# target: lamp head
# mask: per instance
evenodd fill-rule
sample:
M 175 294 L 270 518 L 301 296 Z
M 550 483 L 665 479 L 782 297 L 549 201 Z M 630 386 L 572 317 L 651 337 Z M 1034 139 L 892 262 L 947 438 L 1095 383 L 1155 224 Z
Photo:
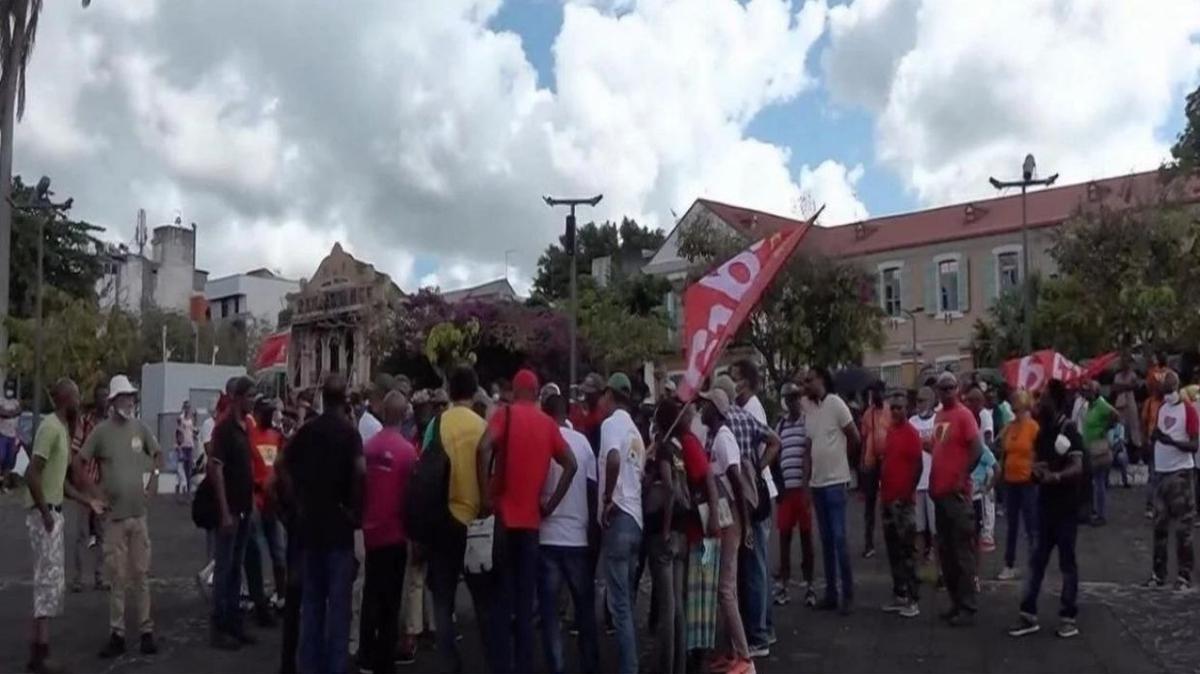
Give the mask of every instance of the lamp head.
M 1026 182 L 1032 180 L 1036 172 L 1036 163 L 1032 154 L 1027 154 L 1023 163 L 1023 177 Z
M 42 176 L 38 182 L 35 191 L 36 200 L 40 201 L 46 199 L 51 194 L 50 189 L 51 181 L 48 176 Z

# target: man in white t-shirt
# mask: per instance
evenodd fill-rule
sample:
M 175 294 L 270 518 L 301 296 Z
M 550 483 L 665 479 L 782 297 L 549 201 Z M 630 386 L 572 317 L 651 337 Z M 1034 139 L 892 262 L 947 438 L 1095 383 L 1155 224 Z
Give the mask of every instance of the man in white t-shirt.
M 817 606 L 822 610 L 840 609 L 844 615 L 851 611 L 853 596 L 853 578 L 846 540 L 847 489 L 850 481 L 850 454 L 858 450 L 861 439 L 848 406 L 842 399 L 832 392 L 832 377 L 826 368 L 813 368 L 805 374 L 804 383 L 806 394 L 801 404 L 811 442 L 812 471 L 809 483 L 822 541 L 823 566 L 826 578 L 825 597 Z
M 1177 546 L 1178 575 L 1175 588 L 1182 591 L 1190 588 L 1194 563 L 1194 552 L 1192 534 L 1195 518 L 1195 494 L 1193 490 L 1193 476 L 1196 466 L 1196 456 L 1200 434 L 1200 418 L 1194 406 L 1182 398 L 1179 392 L 1179 376 L 1168 370 L 1161 383 L 1163 402 L 1158 412 L 1157 423 L 1149 438 L 1154 444 L 1154 469 L 1158 477 L 1154 500 L 1153 575 L 1147 585 L 1160 588 L 1166 581 L 1168 565 L 1168 541 L 1170 530 L 1174 524 Z
M 923 470 L 917 488 L 915 509 L 916 531 L 925 535 L 925 560 L 929 561 L 936 546 L 936 521 L 933 502 L 929 494 L 929 481 L 932 462 L 932 446 L 935 428 L 934 393 L 930 387 L 924 387 L 919 390 L 917 398 L 917 414 L 911 417 L 909 421 L 917 430 L 921 438 L 923 454 Z
M 977 387 L 969 389 L 965 399 L 966 406 L 977 416 L 980 434 L 987 449 L 995 452 L 995 433 L 994 416 L 992 412 L 986 405 L 986 397 L 982 389 Z M 994 487 L 988 489 L 981 495 L 973 496 L 978 500 L 982 500 L 982 517 L 980 537 L 980 549 L 984 552 L 991 552 L 995 550 L 994 534 L 995 524 L 995 494 Z
M 542 409 L 559 424 L 562 435 L 576 459 L 578 467 L 566 494 L 554 511 L 542 519 L 539 531 L 538 593 L 540 597 L 558 597 L 565 580 L 575 611 L 575 624 L 579 631 L 580 662 L 583 672 L 597 671 L 598 655 L 597 630 L 594 603 L 594 577 L 588 545 L 588 527 L 594 514 L 597 486 L 597 466 L 590 444 L 585 436 L 569 428 L 566 398 L 559 392 L 548 392 L 543 388 Z M 552 672 L 564 672 L 565 663 L 557 601 L 546 600 L 539 603 L 545 654 Z M 542 492 L 542 504 L 550 499 L 563 469 L 552 461 Z
M 598 517 L 603 530 L 603 555 L 608 607 L 612 615 L 619 655 L 619 672 L 636 672 L 638 660 L 635 630 L 634 605 L 636 574 L 643 533 L 642 496 L 642 480 L 646 455 L 645 443 L 629 412 L 632 402 L 632 383 L 626 374 L 618 372 L 610 377 L 600 404 L 607 417 L 601 425 L 599 450 L 597 458 L 599 508 Z

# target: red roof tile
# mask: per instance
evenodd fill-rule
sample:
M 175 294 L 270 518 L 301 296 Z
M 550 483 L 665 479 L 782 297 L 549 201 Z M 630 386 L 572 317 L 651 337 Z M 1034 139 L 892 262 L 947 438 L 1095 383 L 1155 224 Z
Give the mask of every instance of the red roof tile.
M 844 258 L 969 238 L 997 235 L 1019 230 L 1021 226 L 1021 201 L 1019 192 L 998 197 L 961 203 L 919 211 L 870 219 L 856 223 L 831 227 L 813 227 L 801 245 L 805 248 Z M 1082 209 L 1105 207 L 1120 209 L 1152 203 L 1164 197 L 1161 173 L 1157 170 L 1028 192 L 1026 198 L 1029 227 L 1044 227 L 1060 224 Z M 724 221 L 748 236 L 756 239 L 778 231 L 802 225 L 804 221 L 700 198 L 703 204 Z M 1189 181 L 1174 196 L 1177 201 L 1200 202 L 1200 181 Z

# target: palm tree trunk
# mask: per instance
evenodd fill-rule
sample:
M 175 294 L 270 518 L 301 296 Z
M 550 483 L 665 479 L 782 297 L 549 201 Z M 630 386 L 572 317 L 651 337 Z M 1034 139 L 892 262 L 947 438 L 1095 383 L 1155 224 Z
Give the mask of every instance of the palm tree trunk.
M 0 386 L 4 381 L 5 367 L 4 362 L 8 352 L 8 334 L 6 322 L 9 312 L 11 242 L 12 238 L 12 210 L 9 201 L 12 183 L 16 97 L 22 53 L 25 47 L 25 27 L 28 5 L 24 0 L 19 0 L 11 5 L 12 17 L 10 25 L 8 16 L 1 17 L 5 24 L 2 29 L 9 33 L 7 52 L 0 55 L 4 59 L 0 73 Z

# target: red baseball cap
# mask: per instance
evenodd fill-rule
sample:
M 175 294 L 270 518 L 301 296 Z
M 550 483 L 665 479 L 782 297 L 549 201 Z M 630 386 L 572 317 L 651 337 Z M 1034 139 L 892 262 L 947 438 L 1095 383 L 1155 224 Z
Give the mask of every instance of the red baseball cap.
M 527 369 L 521 369 L 515 376 L 513 380 L 513 385 L 514 391 L 521 391 L 536 395 L 539 387 L 539 383 L 537 375 L 531 370 Z

